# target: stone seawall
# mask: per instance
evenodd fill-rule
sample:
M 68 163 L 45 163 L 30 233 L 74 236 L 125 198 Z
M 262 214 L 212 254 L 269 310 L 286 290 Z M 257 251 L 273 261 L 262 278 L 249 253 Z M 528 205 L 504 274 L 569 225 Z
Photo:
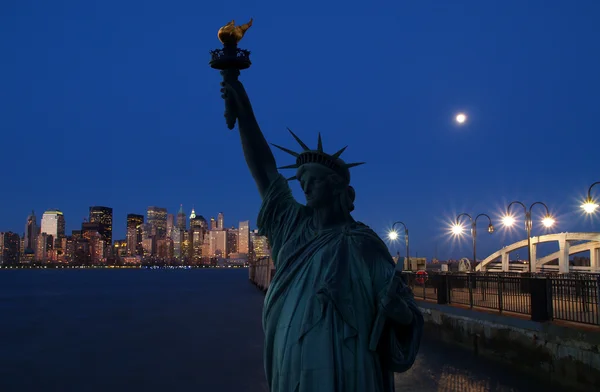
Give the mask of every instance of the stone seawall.
M 419 301 L 426 324 L 425 339 L 438 339 L 470 349 L 476 354 L 507 363 L 522 371 L 537 377 L 543 378 L 570 388 L 583 391 L 600 390 L 600 330 L 592 327 L 588 330 L 549 323 L 539 323 L 514 317 L 505 316 Z

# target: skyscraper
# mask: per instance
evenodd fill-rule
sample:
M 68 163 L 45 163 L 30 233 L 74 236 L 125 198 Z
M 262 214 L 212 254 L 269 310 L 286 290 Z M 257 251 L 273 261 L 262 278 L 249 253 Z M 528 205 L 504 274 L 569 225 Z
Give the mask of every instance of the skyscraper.
M 224 228 L 224 216 L 223 212 L 219 212 L 218 214 L 217 221 L 217 227 L 219 230 L 223 230 Z
M 143 255 L 142 243 L 142 239 L 141 226 L 144 222 L 144 216 L 136 214 L 127 214 L 127 231 L 126 235 L 127 241 L 127 254 L 131 256 L 139 255 Z
M 63 213 L 59 210 L 48 210 L 43 214 L 41 222 L 41 228 L 40 232 L 45 233 L 50 236 L 55 240 L 58 238 L 62 238 L 65 234 L 65 221 Z M 52 249 L 54 246 L 52 243 Z
M 214 217 L 211 217 L 210 220 L 210 230 L 216 230 L 217 228 L 217 222 Z
M 184 212 L 183 207 L 181 204 L 177 216 L 177 228 L 181 230 L 186 230 L 187 227 L 186 222 L 186 216 Z
M 204 217 L 201 215 L 195 215 L 194 213 L 193 218 L 190 218 L 190 231 L 194 228 L 201 228 L 205 230 L 208 230 L 208 226 L 206 221 Z
M 167 214 L 166 231 L 167 238 L 172 236 L 172 232 L 174 228 L 174 215 L 172 214 Z
M 100 225 L 98 232 L 103 240 L 108 247 L 112 246 L 112 235 L 113 213 L 113 209 L 109 207 L 99 206 L 93 206 L 89 208 L 89 223 L 99 223 Z
M 38 238 L 36 241 L 36 246 L 35 257 L 36 261 L 47 262 L 47 254 L 52 242 L 52 235 L 48 235 L 47 233 L 42 231 L 38 236 Z
M 19 263 L 20 243 L 20 238 L 18 234 L 11 232 L 6 232 L 4 233 L 0 232 L 0 264 L 15 264 Z
M 92 238 L 98 235 L 100 235 L 100 231 L 102 230 L 102 224 L 99 222 L 83 222 L 82 225 L 82 238 L 86 240 L 91 241 Z
M 258 234 L 258 230 L 253 230 L 250 234 L 252 253 L 252 259 L 255 260 L 270 256 L 270 249 L 267 238 Z
M 209 238 L 210 250 L 210 257 L 220 257 L 227 258 L 227 232 L 223 230 L 211 230 Z
M 37 224 L 37 219 L 33 210 L 29 216 L 28 215 L 27 222 L 25 227 L 24 236 L 24 251 L 35 252 L 36 246 L 37 237 L 39 233 L 40 229 Z
M 185 231 L 178 228 L 175 228 L 172 233 L 172 237 L 171 237 L 173 244 L 173 256 L 179 260 L 183 258 L 182 248 L 183 240 L 183 236 L 185 232 Z
M 226 229 L 227 233 L 227 250 L 228 254 L 237 253 L 238 253 L 238 229 L 234 228 Z
M 240 253 L 248 255 L 249 253 L 249 221 L 243 221 L 239 223 L 238 244 L 238 253 Z
M 147 223 L 153 226 L 153 233 L 159 238 L 163 238 L 167 236 L 167 210 L 168 209 L 154 206 L 149 206 L 147 209 Z

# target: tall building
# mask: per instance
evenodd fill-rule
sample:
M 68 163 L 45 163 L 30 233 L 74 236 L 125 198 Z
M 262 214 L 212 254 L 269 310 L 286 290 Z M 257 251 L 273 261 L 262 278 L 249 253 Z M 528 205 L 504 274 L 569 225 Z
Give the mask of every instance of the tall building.
M 172 232 L 172 236 L 171 237 L 173 244 L 173 255 L 176 259 L 181 260 L 183 259 L 183 236 L 185 231 L 181 229 L 177 228 L 174 228 Z
M 233 228 L 227 229 L 227 249 L 228 255 L 234 253 L 238 253 L 238 231 L 239 230 L 234 227 Z
M 182 231 L 181 246 L 181 258 L 189 262 L 192 262 L 192 255 L 193 251 L 192 246 L 192 236 L 189 231 Z
M 103 238 L 100 232 L 104 226 L 99 222 L 83 222 L 82 225 L 81 235 L 83 240 L 85 240 L 87 247 L 87 254 L 91 263 L 98 263 L 104 256 L 104 247 L 106 243 L 102 238 Z
M 270 249 L 268 241 L 266 237 L 258 235 L 258 230 L 253 230 L 250 234 L 252 254 L 252 259 L 255 260 L 270 256 Z
M 211 217 L 210 220 L 210 230 L 214 230 L 218 229 L 217 224 L 217 222 L 214 217 Z
M 47 233 L 42 231 L 38 236 L 36 242 L 35 261 L 46 262 L 47 260 L 48 252 L 52 247 L 53 239 L 52 235 L 48 235 Z
M 113 215 L 113 209 L 109 207 L 99 206 L 93 206 L 89 208 L 89 223 L 99 223 L 100 225 L 98 232 L 100 234 L 101 238 L 109 247 L 112 246 L 112 237 Z
M 77 244 L 77 240 L 72 236 L 68 236 L 65 240 L 65 243 L 63 247 L 64 256 L 64 260 L 67 262 L 73 262 L 74 260 L 76 244 Z
M 217 222 L 217 229 L 222 230 L 224 230 L 224 214 L 221 212 L 218 213 Z
M 89 246 L 89 251 L 91 258 L 92 263 L 96 264 L 100 262 L 105 258 L 106 254 L 107 245 L 100 233 L 96 231 L 97 232 L 91 232 L 88 240 Z
M 140 226 L 140 230 L 142 239 L 142 241 L 152 237 L 154 236 L 153 231 L 153 226 L 149 223 L 145 223 Z
M 153 234 L 160 238 L 165 238 L 167 235 L 167 210 L 168 209 L 154 206 L 149 206 L 147 209 L 147 223 L 151 225 L 153 229 Z
M 143 256 L 145 257 L 149 257 L 155 255 L 156 255 L 156 244 L 157 242 L 153 236 L 148 237 L 142 240 Z
M 20 249 L 20 237 L 18 234 L 11 232 L 0 232 L 0 265 L 15 264 L 19 263 Z
M 156 245 L 156 251 L 158 258 L 163 260 L 172 259 L 174 251 L 174 246 L 173 242 L 171 238 L 158 239 Z
M 35 252 L 36 246 L 37 237 L 39 233 L 40 229 L 37 224 L 37 219 L 34 211 L 32 210 L 31 214 L 28 216 L 27 221 L 25 228 L 24 235 L 24 243 L 23 245 L 24 249 L 24 253 L 27 251 L 31 251 Z
M 224 230 L 209 230 L 210 252 L 210 257 L 221 257 L 226 258 L 228 253 L 227 250 L 227 232 Z
M 208 254 L 204 251 L 203 253 L 203 244 L 205 240 L 208 240 L 208 236 L 206 236 L 203 228 L 199 227 L 195 227 L 190 229 L 189 236 L 191 244 L 190 247 L 190 259 L 196 263 L 200 261 L 202 257 Z
M 193 218 L 190 218 L 190 231 L 194 228 L 201 228 L 208 231 L 208 227 L 207 222 L 203 216 L 201 215 L 197 215 L 193 214 Z
M 181 204 L 177 216 L 177 220 L 176 224 L 178 229 L 181 230 L 186 230 L 187 226 L 186 221 L 186 216 L 184 212 L 183 207 Z
M 97 234 L 99 235 L 100 233 L 101 227 L 101 223 L 97 222 L 83 222 L 82 224 L 81 237 L 89 241 L 93 236 Z
M 238 244 L 238 253 L 244 254 L 248 255 L 250 250 L 250 244 L 249 221 L 243 221 L 239 223 Z
M 127 230 L 126 234 L 127 246 L 127 255 L 132 256 L 139 255 L 143 254 L 142 243 L 142 238 L 141 227 L 144 223 L 144 216 L 136 214 L 128 214 L 126 226 Z
M 211 254 L 210 240 L 210 236 L 206 235 L 202 244 L 201 245 L 201 259 L 200 259 L 196 261 L 201 261 L 206 264 L 210 263 Z
M 115 256 L 122 257 L 126 257 L 127 255 L 127 240 L 115 240 L 113 244 L 113 255 Z
M 42 216 L 40 233 L 45 233 L 50 236 L 55 240 L 64 236 L 65 236 L 65 221 L 63 213 L 59 210 L 47 210 Z M 53 249 L 54 245 L 55 244 L 51 244 Z
M 167 214 L 166 231 L 166 235 L 167 237 L 171 237 L 172 236 L 172 232 L 174 228 L 174 215 L 172 214 Z

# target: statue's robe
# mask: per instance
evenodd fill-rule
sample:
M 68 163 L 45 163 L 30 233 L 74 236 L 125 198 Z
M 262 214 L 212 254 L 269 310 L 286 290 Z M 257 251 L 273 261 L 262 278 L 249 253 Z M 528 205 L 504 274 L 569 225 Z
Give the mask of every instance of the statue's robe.
M 315 229 L 311 209 L 295 201 L 285 178 L 281 176 L 272 182 L 264 197 L 258 219 L 259 233 L 267 237 L 270 243 L 276 271 L 265 298 L 263 313 L 263 327 L 265 335 L 264 361 L 266 376 L 271 392 L 394 392 L 393 372 L 404 372 L 413 365 L 419 347 L 424 320 L 416 305 L 411 291 L 405 286 L 401 292 L 414 316 L 411 325 L 400 325 L 388 318 L 377 351 L 369 351 L 369 343 L 375 319 L 395 268 L 395 264 L 385 244 L 370 228 L 358 222 L 342 227 L 319 231 Z

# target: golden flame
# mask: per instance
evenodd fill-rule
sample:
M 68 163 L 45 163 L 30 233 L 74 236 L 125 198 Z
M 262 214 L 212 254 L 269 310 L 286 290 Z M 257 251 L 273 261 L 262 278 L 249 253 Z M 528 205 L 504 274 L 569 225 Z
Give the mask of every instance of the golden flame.
M 237 44 L 243 37 L 245 33 L 252 25 L 253 19 L 251 18 L 249 22 L 240 26 L 235 26 L 235 21 L 233 20 L 228 23 L 224 26 L 219 29 L 218 34 L 218 38 L 222 44 L 227 45 Z

